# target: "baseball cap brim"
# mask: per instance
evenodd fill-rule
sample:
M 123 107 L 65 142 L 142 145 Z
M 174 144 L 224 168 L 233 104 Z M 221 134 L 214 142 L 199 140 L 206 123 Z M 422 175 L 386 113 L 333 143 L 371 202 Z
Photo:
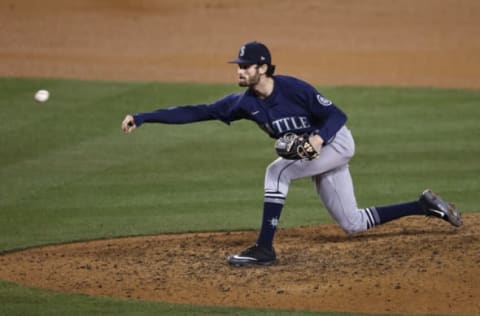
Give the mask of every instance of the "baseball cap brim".
M 255 64 L 258 62 L 250 60 L 241 58 L 237 58 L 237 59 L 230 61 L 227 63 L 236 64 Z

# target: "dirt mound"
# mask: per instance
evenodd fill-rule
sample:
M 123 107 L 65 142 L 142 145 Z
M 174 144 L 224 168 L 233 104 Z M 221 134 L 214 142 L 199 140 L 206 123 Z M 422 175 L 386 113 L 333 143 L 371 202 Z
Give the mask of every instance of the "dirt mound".
M 248 268 L 231 267 L 224 261 L 227 255 L 251 245 L 257 232 L 208 233 L 169 235 L 116 239 L 36 248 L 0 256 L 0 278 L 26 285 L 63 291 L 146 300 L 196 304 L 307 310 L 349 311 L 379 313 L 388 312 L 415 314 L 480 314 L 480 250 L 480 216 L 467 215 L 464 227 L 457 229 L 440 220 L 410 217 L 379 227 L 367 233 L 353 237 L 345 235 L 338 227 L 333 225 L 280 229 L 277 240 L 278 265 L 270 267 Z

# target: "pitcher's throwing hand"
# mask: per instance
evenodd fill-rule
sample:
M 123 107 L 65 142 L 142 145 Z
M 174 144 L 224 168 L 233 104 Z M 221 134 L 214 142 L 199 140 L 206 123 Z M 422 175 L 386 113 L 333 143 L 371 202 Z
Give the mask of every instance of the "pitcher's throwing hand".
M 121 127 L 123 131 L 123 132 L 127 134 L 132 132 L 136 127 L 135 121 L 132 115 L 126 115 L 126 116 L 122 123 Z

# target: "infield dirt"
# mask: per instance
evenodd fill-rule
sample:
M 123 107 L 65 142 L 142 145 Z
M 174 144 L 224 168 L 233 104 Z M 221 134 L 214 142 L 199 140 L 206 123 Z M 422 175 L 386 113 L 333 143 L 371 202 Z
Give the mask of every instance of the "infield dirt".
M 480 89 L 480 36 L 480 2 L 473 0 L 369 0 L 275 1 L 165 0 L 161 1 L 97 0 L 70 1 L 54 0 L 0 0 L 0 76 L 192 82 L 235 82 L 235 69 L 225 61 L 234 58 L 240 45 L 251 40 L 261 40 L 270 47 L 279 73 L 291 74 L 320 85 L 424 86 Z M 71 292 L 196 304 L 312 310 L 422 314 L 480 314 L 480 217 L 467 214 L 464 227 L 457 229 L 435 219 L 409 218 L 385 225 L 365 234 L 349 238 L 335 225 L 280 229 L 276 240 L 279 263 L 273 267 L 240 269 L 226 265 L 225 256 L 251 245 L 257 232 L 209 233 L 128 238 L 36 248 L 0 256 L 0 278 L 27 285 Z

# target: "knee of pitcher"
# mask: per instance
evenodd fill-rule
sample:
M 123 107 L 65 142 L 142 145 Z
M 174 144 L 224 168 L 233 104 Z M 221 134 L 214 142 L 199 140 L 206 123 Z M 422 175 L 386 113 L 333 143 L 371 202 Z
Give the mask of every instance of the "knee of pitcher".
M 360 225 L 344 224 L 340 224 L 340 226 L 343 230 L 343 231 L 349 235 L 353 235 L 367 231 L 367 229 L 366 225 Z

